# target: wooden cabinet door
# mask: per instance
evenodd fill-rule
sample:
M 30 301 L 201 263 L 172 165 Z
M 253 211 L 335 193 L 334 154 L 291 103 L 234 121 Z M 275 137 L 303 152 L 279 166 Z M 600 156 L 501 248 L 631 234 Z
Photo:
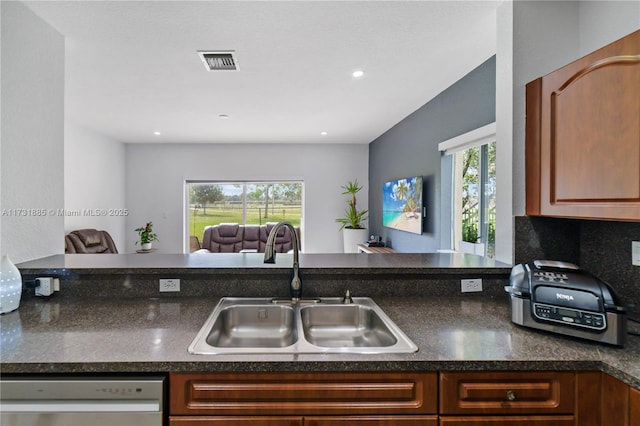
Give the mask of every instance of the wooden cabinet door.
M 437 413 L 437 372 L 362 372 L 338 373 L 334 372 L 314 373 L 269 373 L 170 373 L 170 415 L 251 416 L 291 415 L 295 416 L 310 415 L 421 415 Z
M 511 415 L 529 414 L 533 415 L 548 414 L 566 414 L 573 415 L 574 409 L 574 373 L 570 372 L 444 372 L 440 374 L 440 415 L 469 415 L 478 414 L 485 415 L 500 414 Z
M 639 30 L 527 85 L 526 134 L 526 181 L 527 215 L 533 215 L 626 220 L 640 220 L 640 34 Z
M 346 426 L 350 425 L 363 426 L 438 426 L 438 418 L 435 416 L 330 416 L 304 417 L 304 426 Z
M 601 424 L 608 426 L 629 426 L 629 386 L 608 374 L 602 373 L 602 413 Z
M 573 416 L 494 416 L 472 417 L 465 416 L 463 417 L 452 417 L 448 416 L 440 418 L 440 426 L 471 426 L 475 425 L 482 426 L 575 426 L 575 422 Z
M 218 417 L 214 416 L 173 416 L 169 418 L 169 426 L 303 426 L 303 421 L 301 417 L 286 417 L 274 416 L 270 417 L 262 416 L 251 417 L 231 416 Z
M 640 390 L 631 387 L 629 397 L 629 412 L 630 426 L 640 426 Z

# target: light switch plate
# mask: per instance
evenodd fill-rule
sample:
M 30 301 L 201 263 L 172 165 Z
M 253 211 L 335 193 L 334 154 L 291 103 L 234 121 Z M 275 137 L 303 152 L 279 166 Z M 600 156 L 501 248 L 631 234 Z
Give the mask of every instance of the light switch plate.
M 632 265 L 639 266 L 640 266 L 640 241 L 632 241 Z

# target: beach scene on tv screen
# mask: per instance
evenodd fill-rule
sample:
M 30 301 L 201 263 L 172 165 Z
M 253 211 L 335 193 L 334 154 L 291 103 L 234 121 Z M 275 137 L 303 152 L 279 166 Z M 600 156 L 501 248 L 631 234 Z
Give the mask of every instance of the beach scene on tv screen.
M 383 185 L 383 226 L 409 232 L 420 234 L 422 233 L 422 177 L 418 176 L 387 182 Z

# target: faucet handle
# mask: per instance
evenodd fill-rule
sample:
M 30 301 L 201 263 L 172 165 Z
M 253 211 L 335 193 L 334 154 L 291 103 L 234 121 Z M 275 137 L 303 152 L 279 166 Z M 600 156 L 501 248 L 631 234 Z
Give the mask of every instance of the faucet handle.
M 347 289 L 343 298 L 342 301 L 343 304 L 349 304 L 353 303 L 353 300 L 351 296 L 350 291 L 351 290 Z

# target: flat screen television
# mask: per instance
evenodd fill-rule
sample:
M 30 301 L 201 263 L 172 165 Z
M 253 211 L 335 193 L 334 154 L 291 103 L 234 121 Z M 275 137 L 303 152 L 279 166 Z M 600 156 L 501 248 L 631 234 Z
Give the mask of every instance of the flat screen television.
M 404 231 L 418 234 L 422 234 L 423 212 L 423 181 L 421 176 L 411 177 L 387 182 L 383 184 L 382 215 L 383 226 Z

